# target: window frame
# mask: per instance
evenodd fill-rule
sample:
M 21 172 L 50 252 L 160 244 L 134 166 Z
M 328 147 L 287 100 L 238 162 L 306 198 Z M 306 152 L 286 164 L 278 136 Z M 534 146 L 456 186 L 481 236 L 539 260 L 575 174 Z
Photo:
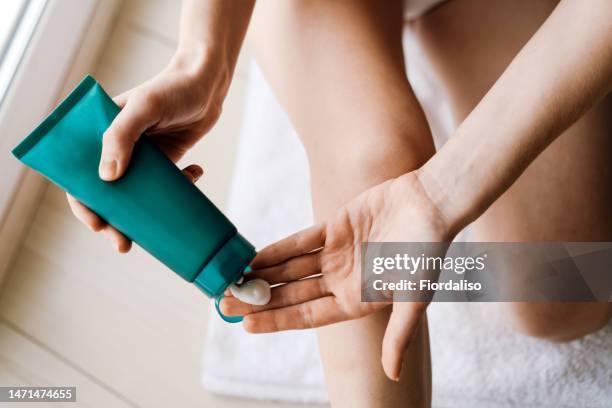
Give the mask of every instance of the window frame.
M 47 0 L 32 34 L 22 55 L 0 107 L 0 283 L 28 229 L 42 193 L 47 184 L 42 177 L 25 167 L 12 156 L 11 151 L 40 121 L 65 94 L 87 73 L 93 68 L 115 22 L 122 0 Z
M 47 0 L 24 0 L 18 11 L 17 19 L 13 21 L 8 33 L 8 40 L 4 45 L 0 46 L 0 107 L 27 48 L 34 33 L 46 6 L 50 2 Z

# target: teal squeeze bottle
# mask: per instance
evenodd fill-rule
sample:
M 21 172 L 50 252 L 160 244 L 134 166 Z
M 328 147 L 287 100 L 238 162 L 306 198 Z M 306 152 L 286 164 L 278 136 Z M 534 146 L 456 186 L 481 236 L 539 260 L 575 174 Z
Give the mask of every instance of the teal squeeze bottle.
M 196 186 L 191 183 L 174 164 L 145 137 L 137 141 L 129 167 L 121 179 L 111 182 L 102 181 L 97 174 L 102 145 L 102 136 L 120 110 L 97 82 L 88 75 L 53 111 L 50 115 L 13 150 L 13 154 L 26 165 L 32 168 L 72 195 L 125 235 L 186 280 L 193 283 L 207 295 L 219 301 L 228 285 L 239 281 L 256 253 L 254 247 L 238 233 L 235 227 Z M 227 321 L 242 320 L 222 316 Z

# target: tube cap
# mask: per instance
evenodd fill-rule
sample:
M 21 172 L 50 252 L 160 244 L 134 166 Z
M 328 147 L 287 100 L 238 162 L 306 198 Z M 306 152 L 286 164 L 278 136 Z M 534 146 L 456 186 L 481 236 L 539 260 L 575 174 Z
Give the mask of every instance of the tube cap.
M 193 283 L 207 295 L 212 298 L 216 298 L 223 294 L 226 288 L 232 283 L 236 282 L 242 277 L 243 273 L 256 254 L 255 247 L 237 232 L 230 240 L 226 242 L 196 277 Z

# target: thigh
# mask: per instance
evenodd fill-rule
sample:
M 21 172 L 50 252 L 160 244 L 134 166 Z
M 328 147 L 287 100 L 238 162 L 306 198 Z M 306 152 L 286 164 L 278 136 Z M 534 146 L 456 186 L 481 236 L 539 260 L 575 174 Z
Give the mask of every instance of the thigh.
M 349 200 L 367 188 L 420 166 L 434 151 L 433 143 L 422 111 L 406 78 L 401 39 L 402 27 L 402 1 L 342 1 L 310 0 L 309 1 L 257 2 L 249 38 L 258 61 L 301 138 L 309 158 L 315 220 L 323 220 Z M 412 400 L 421 405 L 429 400 L 429 354 L 426 323 L 406 358 L 411 361 L 406 365 L 399 385 L 385 378 L 380 362 L 382 339 L 390 311 L 386 310 L 368 317 L 323 328 L 318 331 L 330 397 L 334 406 L 369 407 L 405 406 Z
M 548 147 L 529 167 L 516 183 L 473 224 L 471 237 L 478 241 L 610 241 L 612 237 L 612 164 L 609 155 L 612 150 L 611 104 L 609 98 L 596 106 Z M 447 3 L 413 24 L 412 34 L 416 36 L 430 69 L 448 97 L 452 107 L 455 123 L 460 123 L 481 99 L 519 50 L 525 44 L 556 6 L 557 0 L 544 0 L 536 2 L 529 0 L 457 0 Z M 513 304 L 510 308 L 510 316 L 517 325 L 532 335 L 559 340 L 571 339 L 595 330 L 608 321 L 610 307 L 603 304 Z M 496 137 L 493 129 L 484 137 Z

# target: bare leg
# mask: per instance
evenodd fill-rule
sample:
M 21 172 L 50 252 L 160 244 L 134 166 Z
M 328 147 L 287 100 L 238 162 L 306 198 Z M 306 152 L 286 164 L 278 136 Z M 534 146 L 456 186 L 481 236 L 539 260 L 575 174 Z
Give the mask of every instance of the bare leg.
M 402 1 L 342 1 L 310 0 L 306 1 L 257 2 L 250 38 L 258 60 L 300 136 L 308 154 L 311 170 L 314 213 L 317 220 L 325 219 L 339 207 L 365 189 L 418 167 L 435 151 L 426 121 L 406 78 L 401 40 L 402 24 Z M 330 326 L 319 330 L 320 348 L 324 363 L 330 398 L 335 407 L 369 407 L 428 406 L 430 399 L 430 374 L 429 346 L 425 323 L 406 357 L 407 362 L 398 384 L 385 378 L 380 362 L 382 339 L 389 315 L 389 309 L 369 317 Z
M 543 152 L 517 181 L 474 225 L 474 239 L 481 241 L 610 241 L 612 237 L 612 215 L 609 210 L 612 204 L 612 163 L 609 156 L 612 146 L 611 102 L 609 97 L 593 109 Z M 451 101 L 456 123 L 462 121 L 484 95 L 519 50 L 543 22 L 557 4 L 556 0 L 533 1 L 527 0 L 456 0 L 444 4 L 414 24 L 413 30 L 429 62 L 429 66 Z M 605 303 L 565 303 L 557 304 L 535 303 L 508 304 L 509 316 L 519 329 L 531 335 L 554 340 L 571 340 L 601 328 L 610 318 L 610 306 Z M 495 137 L 494 128 L 491 133 L 481 137 Z

